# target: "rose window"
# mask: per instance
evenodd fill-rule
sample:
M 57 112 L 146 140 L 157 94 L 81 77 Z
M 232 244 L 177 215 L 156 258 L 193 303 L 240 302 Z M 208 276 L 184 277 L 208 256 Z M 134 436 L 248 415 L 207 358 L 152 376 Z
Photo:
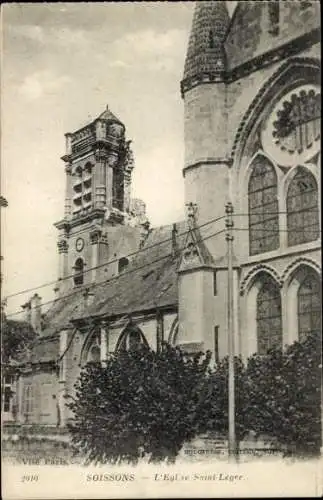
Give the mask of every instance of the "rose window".
M 271 115 L 268 120 L 262 133 L 262 140 L 264 149 L 281 165 L 290 166 L 310 160 L 317 154 L 320 148 L 320 128 L 321 106 L 321 96 L 320 89 L 314 85 L 305 85 L 288 93 L 276 104 Z

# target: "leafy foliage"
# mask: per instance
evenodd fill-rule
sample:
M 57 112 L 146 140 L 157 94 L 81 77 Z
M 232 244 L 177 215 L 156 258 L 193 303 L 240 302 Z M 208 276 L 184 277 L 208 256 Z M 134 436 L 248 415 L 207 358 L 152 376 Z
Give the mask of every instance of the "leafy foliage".
M 16 360 L 23 350 L 29 346 L 32 341 L 37 337 L 35 332 L 29 323 L 21 321 L 9 320 L 4 316 L 2 324 L 2 363 L 6 364 L 13 360 Z
M 245 401 L 244 414 L 245 425 L 256 432 L 265 432 L 297 454 L 310 454 L 318 452 L 321 440 L 321 347 L 320 336 L 314 334 L 309 336 L 302 342 L 297 342 L 287 347 L 285 351 L 271 350 L 265 357 L 253 356 L 248 360 L 244 380 Z
M 186 357 L 179 349 L 165 345 L 161 353 L 156 353 L 145 347 L 139 351 L 118 353 L 111 357 L 104 368 L 97 364 L 90 364 L 85 367 L 75 387 L 76 392 L 69 405 L 75 414 L 69 426 L 74 447 L 85 454 L 89 462 L 137 462 L 142 453 L 149 453 L 151 461 L 169 460 L 173 461 L 184 443 L 202 433 L 212 431 L 224 436 L 228 433 L 228 359 L 224 358 L 213 370 L 209 368 L 210 355 L 197 354 L 194 359 Z M 242 439 L 249 431 L 259 434 L 264 434 L 298 455 L 318 453 L 321 439 L 320 402 L 320 383 L 321 369 L 320 340 L 317 335 L 311 335 L 303 342 L 296 342 L 283 351 L 272 349 L 266 356 L 253 355 L 244 366 L 240 358 L 235 358 L 235 388 L 236 432 L 238 439 Z
M 85 366 L 75 387 L 77 393 L 68 406 L 74 411 L 74 418 L 69 427 L 74 447 L 83 452 L 90 462 L 108 462 L 117 463 L 121 461 L 136 462 L 143 453 L 150 454 L 150 461 L 159 461 L 165 459 L 173 461 L 184 443 L 195 435 L 201 427 L 201 414 L 205 414 L 203 409 L 210 355 L 196 355 L 194 359 L 189 359 L 178 349 L 165 345 L 161 353 L 156 353 L 145 347 L 137 351 L 117 353 L 109 359 L 105 368 L 96 363 Z

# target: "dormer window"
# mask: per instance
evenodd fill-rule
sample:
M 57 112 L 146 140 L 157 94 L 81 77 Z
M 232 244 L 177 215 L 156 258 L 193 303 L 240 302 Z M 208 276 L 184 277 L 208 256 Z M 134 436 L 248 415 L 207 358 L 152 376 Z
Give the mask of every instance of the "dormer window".
M 75 263 L 74 268 L 74 282 L 75 286 L 79 286 L 83 284 L 84 282 L 84 262 L 82 258 L 78 258 Z

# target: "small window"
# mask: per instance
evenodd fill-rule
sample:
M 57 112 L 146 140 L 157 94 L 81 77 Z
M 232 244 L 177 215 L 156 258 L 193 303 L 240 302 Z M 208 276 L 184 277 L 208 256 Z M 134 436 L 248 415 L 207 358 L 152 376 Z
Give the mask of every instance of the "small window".
M 83 284 L 84 280 L 84 263 L 82 259 L 80 258 L 78 258 L 75 263 L 74 270 L 74 283 L 76 286 L 81 285 Z
M 122 257 L 118 262 L 118 271 L 119 275 L 124 269 L 126 269 L 129 263 L 129 261 L 126 257 Z

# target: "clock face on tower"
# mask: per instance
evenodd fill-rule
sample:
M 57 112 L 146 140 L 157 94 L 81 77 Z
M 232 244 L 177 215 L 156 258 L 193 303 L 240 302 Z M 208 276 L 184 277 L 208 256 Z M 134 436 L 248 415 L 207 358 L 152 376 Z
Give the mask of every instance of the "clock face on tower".
M 79 252 L 83 250 L 84 246 L 84 242 L 83 238 L 78 238 L 76 241 L 76 250 Z

